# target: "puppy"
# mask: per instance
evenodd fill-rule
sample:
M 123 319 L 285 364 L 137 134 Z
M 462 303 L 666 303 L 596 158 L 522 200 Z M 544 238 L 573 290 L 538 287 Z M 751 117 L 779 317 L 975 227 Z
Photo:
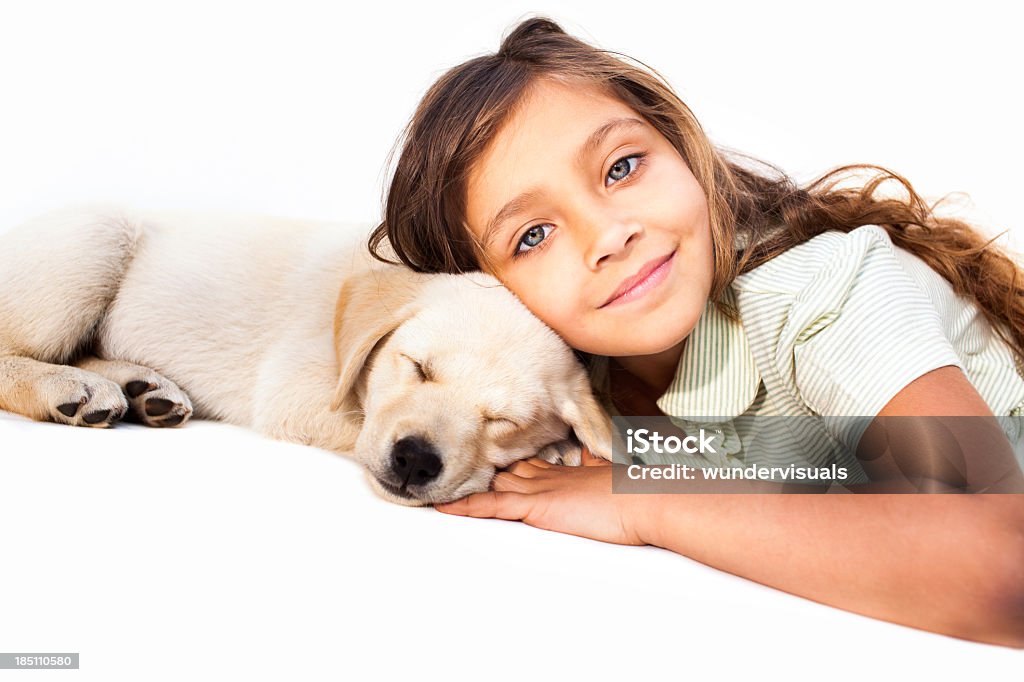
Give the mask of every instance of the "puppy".
M 484 274 L 426 275 L 374 261 L 365 250 L 365 230 L 330 223 L 181 212 L 135 212 L 115 207 L 93 206 L 55 211 L 0 235 L 0 408 L 35 419 L 89 427 L 108 427 L 126 415 L 153 427 L 177 427 L 193 416 L 247 426 L 274 438 L 300 442 L 350 455 L 363 464 L 372 487 L 387 500 L 412 505 L 445 502 L 487 489 L 496 469 L 537 454 L 552 463 L 579 464 L 581 443 L 598 456 L 610 459 L 611 428 L 606 414 L 593 397 L 585 371 L 568 347 L 495 279 Z

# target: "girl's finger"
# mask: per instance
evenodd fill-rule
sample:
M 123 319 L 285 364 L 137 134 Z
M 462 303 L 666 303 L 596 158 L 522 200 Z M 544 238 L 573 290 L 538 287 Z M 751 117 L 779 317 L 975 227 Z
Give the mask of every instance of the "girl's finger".
M 504 492 L 508 491 L 515 492 L 528 492 L 529 488 L 530 479 L 525 477 L 518 476 L 512 473 L 504 471 L 499 471 L 492 481 L 491 486 L 494 491 Z
M 531 496 L 513 492 L 502 492 L 488 491 L 471 495 L 447 504 L 435 505 L 435 509 L 441 512 L 478 518 L 497 518 L 507 520 L 521 520 L 525 518 L 531 507 Z
M 523 460 L 514 463 L 504 470 L 508 472 L 524 478 L 530 478 L 540 473 L 541 466 L 535 462 L 543 462 L 543 460 Z M 548 463 L 544 462 L 545 466 Z

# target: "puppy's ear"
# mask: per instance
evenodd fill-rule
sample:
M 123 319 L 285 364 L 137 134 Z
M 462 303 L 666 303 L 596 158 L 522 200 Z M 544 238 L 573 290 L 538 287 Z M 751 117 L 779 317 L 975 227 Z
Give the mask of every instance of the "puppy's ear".
M 414 315 L 419 308 L 418 295 L 429 276 L 398 266 L 381 266 L 352 276 L 345 281 L 338 296 L 334 319 L 334 340 L 339 370 L 339 378 L 331 405 L 332 411 L 350 403 L 360 376 L 375 348 L 403 323 Z
M 557 408 L 560 418 L 571 427 L 579 441 L 595 456 L 612 461 L 612 428 L 611 419 L 595 397 L 586 375 L 581 371 L 570 384 L 568 390 L 557 398 Z M 576 461 L 566 464 L 580 464 Z

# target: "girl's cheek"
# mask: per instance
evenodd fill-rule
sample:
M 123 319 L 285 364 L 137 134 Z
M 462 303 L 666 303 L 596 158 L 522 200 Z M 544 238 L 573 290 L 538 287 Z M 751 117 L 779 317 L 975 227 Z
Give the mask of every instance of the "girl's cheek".
M 575 325 L 574 320 L 579 316 L 575 314 L 578 309 L 570 299 L 570 295 L 559 286 L 557 282 L 551 282 L 545 287 L 543 282 L 538 282 L 541 286 L 527 291 L 513 290 L 530 311 L 550 328 L 561 336 L 565 337 L 566 333 L 570 333 Z
M 585 306 L 582 300 L 578 277 L 570 268 L 561 266 L 552 259 L 547 258 L 548 254 L 537 254 L 534 258 L 544 259 L 534 262 L 534 267 L 520 268 L 504 282 L 506 287 L 512 291 L 526 306 L 531 312 L 561 336 L 574 326 Z

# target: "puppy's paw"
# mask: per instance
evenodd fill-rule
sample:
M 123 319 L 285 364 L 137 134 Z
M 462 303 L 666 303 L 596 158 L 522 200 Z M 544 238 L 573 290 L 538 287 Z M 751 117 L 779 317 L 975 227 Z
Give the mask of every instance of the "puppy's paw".
M 146 376 L 125 382 L 124 391 L 131 409 L 131 416 L 145 425 L 153 427 L 175 427 L 186 423 L 193 413 L 192 405 L 187 395 L 171 381 L 155 372 L 151 372 Z
M 118 421 L 124 416 L 129 407 L 119 385 L 98 375 L 65 367 L 65 371 L 51 379 L 49 388 L 52 421 L 78 426 L 105 428 Z
M 580 466 L 582 459 L 582 451 L 580 443 L 573 439 L 566 439 L 566 440 L 550 443 L 539 451 L 536 456 L 552 464 L 570 466 Z

